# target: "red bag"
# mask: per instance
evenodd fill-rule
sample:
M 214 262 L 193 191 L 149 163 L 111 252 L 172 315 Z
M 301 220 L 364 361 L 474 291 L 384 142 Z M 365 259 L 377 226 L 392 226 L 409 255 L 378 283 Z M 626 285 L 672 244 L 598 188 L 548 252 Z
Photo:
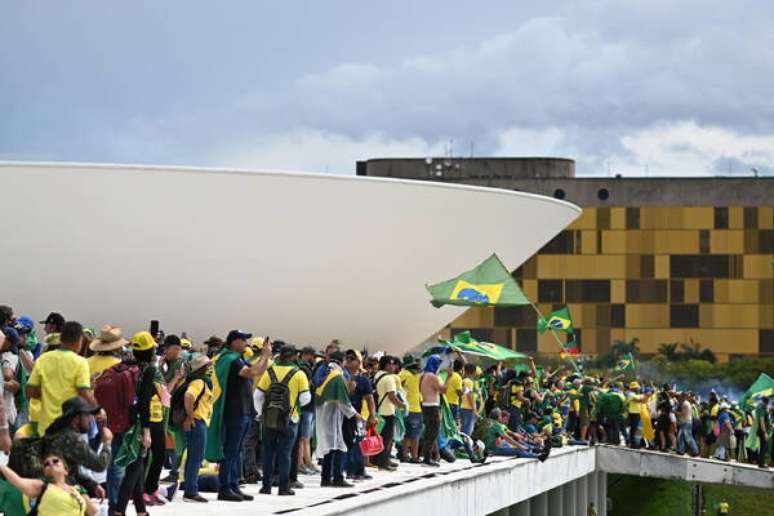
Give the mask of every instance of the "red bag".
M 140 372 L 139 368 L 135 365 L 128 365 L 124 363 L 119 363 L 103 372 L 94 382 L 94 394 L 97 401 L 107 414 L 107 426 L 114 433 L 122 433 L 127 431 L 133 422 L 131 417 L 136 396 L 136 386 Z
M 375 426 L 370 426 L 367 431 L 367 435 L 359 442 L 361 453 L 364 457 L 376 456 L 384 450 L 384 445 L 382 437 L 376 431 Z

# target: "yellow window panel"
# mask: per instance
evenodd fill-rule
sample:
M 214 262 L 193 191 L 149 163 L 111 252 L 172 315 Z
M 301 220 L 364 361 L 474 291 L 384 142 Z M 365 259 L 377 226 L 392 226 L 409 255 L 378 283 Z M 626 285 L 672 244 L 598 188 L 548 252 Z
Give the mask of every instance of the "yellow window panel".
M 689 304 L 694 304 L 699 302 L 699 279 L 686 279 L 684 282 L 684 303 Z
M 669 256 L 665 255 L 656 255 L 655 258 L 655 269 L 654 274 L 656 279 L 668 279 L 670 276 L 670 260 Z
M 526 279 L 522 281 L 522 288 L 527 297 L 531 300 L 537 299 L 538 295 L 538 290 L 537 286 L 538 282 L 537 280 L 528 280 Z
M 597 231 L 589 230 L 580 231 L 581 235 L 581 248 L 583 254 L 596 254 L 600 252 L 597 248 Z
M 739 207 L 729 207 L 729 229 L 744 229 L 743 218 L 743 208 Z
M 758 229 L 774 229 L 774 207 L 768 206 L 759 206 L 758 209 Z
M 710 232 L 710 253 L 715 254 L 740 254 L 744 252 L 744 231 L 738 230 L 714 230 Z
M 715 328 L 714 319 L 714 314 L 715 310 L 714 305 L 710 304 L 699 304 L 699 321 L 700 327 L 705 328 Z
M 568 229 L 596 229 L 596 225 L 597 217 L 596 208 L 583 208 L 581 216 L 577 219 L 570 225 Z
M 610 228 L 614 230 L 619 229 L 626 229 L 626 217 L 625 208 L 621 207 L 615 207 L 611 209 L 611 219 Z
M 587 327 L 592 325 L 584 317 L 584 312 L 583 310 L 584 304 L 573 303 L 567 305 L 570 311 L 574 327 L 579 328 Z
M 712 229 L 714 226 L 714 207 L 690 207 L 688 208 L 683 208 L 683 223 L 682 228 L 689 229 Z
M 771 263 L 772 259 L 771 255 L 744 255 L 744 279 L 770 279 L 773 273 Z
M 699 254 L 699 235 L 698 231 L 692 230 L 665 230 L 655 232 L 655 239 L 654 252 L 657 254 Z
M 760 314 L 758 309 L 758 305 L 748 304 L 717 304 L 715 305 L 707 305 L 713 307 L 714 324 L 710 327 L 722 329 L 747 328 L 760 328 Z
M 611 280 L 611 303 L 626 303 L 626 287 L 625 280 Z
M 608 230 L 604 231 L 601 231 L 602 239 L 602 246 L 601 253 L 606 254 L 627 254 L 627 241 L 631 238 L 633 238 L 633 234 L 638 232 L 632 231 L 628 232 L 624 231 L 617 231 Z
M 762 304 L 758 305 L 759 313 L 759 318 L 760 328 L 774 328 L 774 305 L 770 304 Z
M 583 331 L 582 342 L 582 352 L 587 353 L 595 353 L 597 348 L 596 344 L 597 334 L 597 329 L 588 329 Z

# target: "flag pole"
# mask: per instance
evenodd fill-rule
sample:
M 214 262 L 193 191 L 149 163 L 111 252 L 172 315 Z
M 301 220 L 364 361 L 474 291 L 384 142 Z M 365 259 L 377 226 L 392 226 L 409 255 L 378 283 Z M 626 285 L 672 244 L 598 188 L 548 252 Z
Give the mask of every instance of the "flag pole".
M 563 349 L 563 346 L 559 338 L 556 334 L 556 329 L 549 327 L 550 332 L 554 338 L 561 349 Z M 531 305 L 537 314 L 540 319 L 544 319 L 543 315 L 535 304 L 531 302 Z M 573 358 L 570 358 L 570 362 L 577 373 L 581 372 L 577 364 Z

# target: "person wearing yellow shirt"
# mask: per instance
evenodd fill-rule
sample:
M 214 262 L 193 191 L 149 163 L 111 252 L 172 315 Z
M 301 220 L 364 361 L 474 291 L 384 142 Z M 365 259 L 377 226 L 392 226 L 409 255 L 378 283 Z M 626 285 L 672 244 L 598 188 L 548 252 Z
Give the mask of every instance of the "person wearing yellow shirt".
M 629 384 L 629 390 L 626 395 L 626 403 L 628 416 L 629 432 L 629 447 L 636 449 L 640 448 L 640 442 L 642 438 L 642 432 L 639 431 L 641 421 L 642 403 L 647 402 L 648 394 L 639 394 L 640 386 L 638 382 L 634 381 Z
M 87 359 L 90 371 L 90 376 L 93 380 L 104 371 L 121 362 L 117 355 L 120 349 L 129 342 L 122 337 L 122 329 L 117 327 L 106 325 L 101 329 L 100 333 L 89 345 L 89 349 L 96 354 Z
M 406 400 L 408 404 L 408 414 L 405 419 L 406 430 L 403 442 L 401 461 L 403 462 L 420 463 L 419 450 L 419 439 L 422 429 L 422 415 L 421 402 L 422 398 L 419 386 L 419 382 L 421 376 L 419 360 L 410 354 L 406 354 L 403 358 L 403 365 L 399 375 L 403 389 L 406 394 Z
M 255 409 L 259 414 L 263 413 L 265 395 L 274 383 L 283 382 L 287 385 L 289 396 L 290 414 L 286 431 L 270 428 L 264 422 L 262 458 L 263 462 L 263 474 L 261 494 L 271 494 L 272 480 L 276 463 L 279 479 L 279 496 L 295 495 L 294 491 L 290 487 L 290 477 L 291 457 L 296 440 L 300 417 L 300 407 L 308 404 L 311 400 L 308 378 L 296 365 L 299 353 L 293 345 L 283 345 L 276 361 L 261 377 L 254 395 Z M 289 379 L 285 378 L 290 375 Z
M 188 454 L 185 469 L 185 489 L 183 498 L 185 502 L 205 503 L 208 501 L 198 493 L 198 475 L 201 464 L 204 458 L 204 452 L 206 447 L 207 431 L 213 412 L 213 399 L 211 381 L 208 376 L 211 360 L 203 355 L 199 355 L 190 364 L 191 371 L 188 375 L 188 384 L 184 398 L 184 404 L 187 417 L 183 423 Z
M 458 426 L 460 421 L 460 400 L 463 393 L 462 374 L 464 363 L 461 359 L 456 359 L 453 363 L 453 369 L 449 373 L 446 383 L 447 387 L 446 394 L 444 395 L 454 418 Z
M 91 386 L 89 365 L 86 359 L 75 353 L 80 349 L 83 336 L 83 327 L 79 322 L 69 321 L 64 324 L 60 337 L 61 345 L 56 350 L 44 353 L 38 358 L 32 371 L 27 386 L 27 394 L 32 399 L 39 399 L 41 403 L 40 417 L 38 423 L 38 434 L 43 435 L 48 427 L 62 412 L 61 406 L 66 400 L 78 395 L 83 396 L 91 405 L 97 405 Z
M 397 393 L 399 389 L 399 379 L 396 374 L 401 362 L 398 357 L 383 355 L 379 361 L 379 369 L 374 378 L 374 386 L 377 402 L 376 409 L 378 414 L 384 421 L 381 433 L 385 451 L 373 458 L 373 463 L 383 470 L 394 471 L 398 465 L 389 460 L 393 443 L 396 408 L 406 408 L 407 404 L 400 400 Z
M 475 425 L 477 416 L 476 413 L 476 408 L 478 388 L 476 377 L 478 372 L 475 364 L 465 364 L 464 369 L 464 378 L 462 382 L 462 396 L 460 409 L 461 421 L 461 432 L 469 436 L 472 435 Z

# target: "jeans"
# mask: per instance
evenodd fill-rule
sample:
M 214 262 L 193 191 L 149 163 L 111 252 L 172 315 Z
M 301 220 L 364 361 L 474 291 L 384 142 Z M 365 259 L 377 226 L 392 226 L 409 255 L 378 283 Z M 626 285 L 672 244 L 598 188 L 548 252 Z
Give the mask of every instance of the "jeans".
M 449 404 L 449 407 L 453 417 L 455 421 L 459 421 L 460 419 L 460 406 L 458 405 Z
M 124 433 L 116 433 L 111 443 L 111 448 L 112 456 L 111 463 L 107 469 L 107 489 L 109 505 L 111 507 L 115 506 L 118 500 L 119 490 L 124 474 L 124 468 L 115 464 L 115 459 L 121 447 L 124 436 Z
M 508 429 L 514 432 L 517 432 L 521 426 L 523 421 L 522 416 L 522 412 L 521 408 L 513 406 L 509 408 L 509 416 Z
M 356 443 L 349 447 L 344 460 L 344 466 L 349 478 L 365 475 L 365 462 L 360 449 L 359 443 Z
M 344 452 L 337 450 L 331 450 L 324 456 L 322 466 L 322 474 L 321 478 L 323 482 L 338 481 L 343 480 L 342 463 Z
M 699 454 L 698 446 L 694 439 L 692 431 L 693 431 L 693 426 L 691 422 L 680 424 L 677 441 L 677 452 L 683 454 L 688 446 L 690 454 L 695 456 Z
M 469 436 L 473 433 L 476 421 L 476 414 L 472 409 L 468 409 L 462 408 L 460 412 L 461 414 L 461 432 Z
M 383 440 L 384 450 L 374 458 L 374 464 L 381 467 L 387 467 L 390 463 L 390 456 L 392 449 L 394 433 L 395 419 L 395 415 L 391 416 L 382 416 L 384 420 L 384 424 L 380 434 Z
M 641 438 L 638 430 L 640 423 L 641 419 L 641 415 L 638 413 L 628 413 L 629 433 L 629 445 L 631 448 L 638 449 L 640 448 L 640 442 Z
M 224 457 L 219 470 L 219 480 L 221 491 L 237 491 L 239 487 L 239 482 L 241 475 L 241 454 L 243 442 L 252 418 L 249 416 L 226 416 L 224 419 L 224 447 L 223 451 Z M 191 453 L 190 447 L 188 452 Z
M 423 460 L 426 462 L 431 462 L 433 458 L 433 453 L 434 445 L 438 438 L 440 430 L 440 409 L 436 406 L 423 406 L 422 408 L 425 431 L 422 443 L 422 450 Z
M 537 455 L 528 451 L 515 447 L 497 446 L 491 450 L 492 454 L 496 456 L 508 456 L 522 458 L 537 458 Z
M 207 426 L 204 421 L 196 418 L 190 431 L 185 433 L 188 453 L 185 468 L 185 489 L 184 496 L 189 497 L 198 495 L 198 483 L 199 469 L 203 459 L 206 446 L 207 436 Z
M 267 428 L 265 425 L 263 431 L 263 448 L 262 452 L 263 466 L 263 473 L 262 486 L 264 490 L 271 490 L 272 480 L 275 469 L 275 464 L 278 472 L 279 480 L 279 491 L 287 491 L 289 487 L 290 463 L 291 462 L 292 448 L 295 443 L 298 429 L 298 423 L 289 422 L 287 430 L 281 431 Z

